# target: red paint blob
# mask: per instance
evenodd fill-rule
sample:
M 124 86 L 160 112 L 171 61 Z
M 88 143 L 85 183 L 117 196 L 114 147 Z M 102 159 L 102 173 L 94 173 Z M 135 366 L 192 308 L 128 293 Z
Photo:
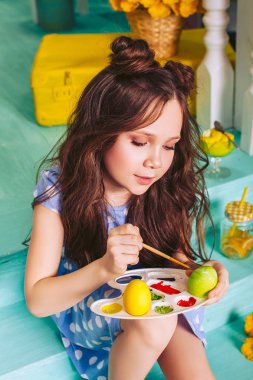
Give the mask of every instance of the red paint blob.
M 162 292 L 170 295 L 175 294 L 177 294 L 182 293 L 180 291 L 176 289 L 169 285 L 162 285 L 163 283 L 163 281 L 160 281 L 159 283 L 151 285 L 151 288 L 155 288 L 154 289 L 162 291 Z
M 191 297 L 187 300 L 179 300 L 177 303 L 177 305 L 184 307 L 188 307 L 192 306 L 196 303 L 196 299 L 193 297 Z

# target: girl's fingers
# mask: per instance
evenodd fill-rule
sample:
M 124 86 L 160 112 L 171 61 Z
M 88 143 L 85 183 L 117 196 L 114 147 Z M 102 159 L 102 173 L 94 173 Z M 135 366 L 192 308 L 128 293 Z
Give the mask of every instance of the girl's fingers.
M 216 271 L 218 275 L 218 283 L 215 288 L 208 293 L 208 300 L 207 304 L 211 304 L 219 301 L 226 293 L 228 289 L 229 285 L 229 274 L 226 268 L 220 263 L 212 260 L 204 264 L 205 265 L 213 266 Z
M 137 245 L 123 245 L 119 246 L 115 252 L 118 252 L 115 254 L 132 255 L 139 255 L 139 249 Z
M 187 257 L 183 252 L 175 252 L 177 253 L 173 254 L 173 258 L 174 258 L 179 261 L 188 265 L 190 268 L 185 271 L 186 276 L 188 276 L 189 277 L 193 270 L 199 267 L 199 265 L 194 262 Z
M 141 237 L 139 232 L 139 228 L 130 224 L 124 224 L 126 225 L 119 226 L 110 230 L 109 237 L 111 244 L 116 245 L 123 245 L 125 246 L 130 245 L 137 246 L 140 251 L 143 248 L 142 243 L 143 241 Z
M 140 237 L 132 235 L 123 235 L 125 236 L 120 236 L 119 240 L 120 244 L 124 246 L 126 245 L 130 245 L 137 246 L 140 251 L 143 248 L 142 243 L 142 239 Z
M 185 272 L 185 274 L 189 277 L 193 271 L 199 267 L 201 266 L 191 261 L 188 261 L 187 263 L 191 268 L 192 269 L 187 269 Z
M 124 256 L 122 260 L 124 263 L 124 264 L 128 265 L 129 264 L 134 265 L 138 263 L 139 261 L 139 256 L 138 254 L 134 255 L 128 254 L 124 254 Z
M 139 233 L 139 229 L 138 227 L 133 225 L 129 223 L 128 224 L 124 224 L 111 229 L 109 233 L 109 236 L 122 235 L 137 235 L 138 237 Z

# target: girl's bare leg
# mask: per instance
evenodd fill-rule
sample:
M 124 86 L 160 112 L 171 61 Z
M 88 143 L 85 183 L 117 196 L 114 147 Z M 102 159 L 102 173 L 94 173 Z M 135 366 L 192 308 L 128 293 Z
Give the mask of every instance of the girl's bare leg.
M 178 324 L 171 340 L 158 359 L 159 364 L 166 378 L 172 380 L 216 380 L 209 366 L 203 345 L 199 339 L 192 332 L 184 316 L 180 315 L 178 319 Z
M 123 331 L 116 339 L 111 350 L 109 364 L 109 380 L 144 380 L 152 367 L 168 344 L 175 330 L 177 322 L 177 315 L 169 318 L 163 318 L 155 320 L 122 320 L 121 324 Z

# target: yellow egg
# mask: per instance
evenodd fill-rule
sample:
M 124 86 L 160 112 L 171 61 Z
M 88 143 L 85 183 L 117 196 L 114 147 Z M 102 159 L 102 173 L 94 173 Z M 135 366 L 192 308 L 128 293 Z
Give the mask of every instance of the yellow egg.
M 123 304 L 126 312 L 131 315 L 136 316 L 140 316 L 145 314 L 149 311 L 151 304 L 151 294 L 149 289 L 147 285 L 143 280 L 136 279 L 129 282 L 126 288 L 123 295 Z

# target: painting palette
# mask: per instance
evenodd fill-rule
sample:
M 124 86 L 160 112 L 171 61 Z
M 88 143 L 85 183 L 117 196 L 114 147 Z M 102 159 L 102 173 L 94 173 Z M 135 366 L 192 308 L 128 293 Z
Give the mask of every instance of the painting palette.
M 195 309 L 204 304 L 207 298 L 200 298 L 193 296 L 187 292 L 187 284 L 188 278 L 185 273 L 186 270 L 165 268 L 151 268 L 147 269 L 139 269 L 127 271 L 122 275 L 115 278 L 108 283 L 111 287 L 121 290 L 121 294 L 119 297 L 99 300 L 92 303 L 91 310 L 95 313 L 107 317 L 123 319 L 145 319 L 158 318 L 178 314 Z M 150 309 L 146 314 L 139 316 L 134 316 L 129 314 L 124 310 L 123 299 L 123 294 L 128 283 L 135 279 L 140 279 L 146 282 L 151 292 L 152 300 Z

